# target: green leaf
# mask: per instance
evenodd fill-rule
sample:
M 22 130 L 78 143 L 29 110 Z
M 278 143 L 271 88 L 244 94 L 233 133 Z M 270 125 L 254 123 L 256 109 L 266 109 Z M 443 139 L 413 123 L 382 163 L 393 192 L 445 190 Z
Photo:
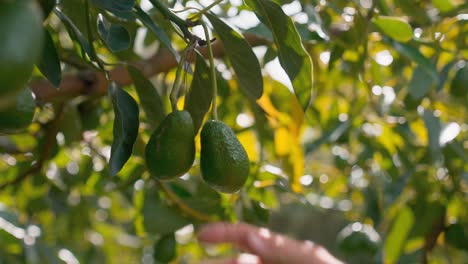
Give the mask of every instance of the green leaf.
M 180 59 L 180 55 L 179 54 L 172 46 L 170 38 L 167 35 L 164 30 L 159 27 L 151 18 L 148 14 L 143 11 L 140 7 L 136 6 L 135 9 L 135 13 L 139 20 L 149 29 L 150 29 L 166 48 L 173 54 L 177 61 L 181 60 Z
M 134 99 L 126 92 L 119 87 L 113 82 L 109 86 L 109 92 L 114 110 L 115 116 L 113 128 L 113 141 L 111 149 L 110 164 L 110 172 L 112 176 L 116 175 L 121 169 L 130 157 L 132 152 L 133 146 L 138 134 L 139 119 L 138 115 L 139 113 L 138 106 Z
M 213 96 L 213 92 L 211 88 L 211 84 L 209 74 L 209 68 L 204 59 L 201 55 L 197 53 L 196 63 L 194 76 L 191 85 L 190 90 L 186 97 L 186 102 L 184 105 L 184 109 L 188 111 L 191 115 L 194 123 L 194 127 L 195 131 L 198 131 L 201 125 L 204 118 L 210 107 Z
M 54 0 L 39 0 L 39 3 L 41 7 L 42 11 L 44 15 L 44 20 L 46 20 L 48 16 L 55 6 L 56 5 L 56 1 Z
M 82 126 L 78 111 L 76 106 L 72 104 L 68 104 L 64 109 L 62 120 L 60 124 L 60 131 L 64 134 L 65 145 L 70 146 L 75 142 L 81 141 L 82 135 Z
M 131 10 L 134 5 L 135 5 L 136 1 L 137 0 L 92 0 L 93 3 L 98 6 L 104 9 L 111 11 L 121 11 L 119 12 L 127 11 Z
M 433 5 L 441 12 L 447 12 L 451 10 L 455 7 L 451 2 L 450 0 L 432 0 Z
M 87 41 L 81 32 L 78 28 L 68 16 L 59 9 L 55 8 L 57 9 L 54 9 L 55 14 L 57 15 L 65 26 L 72 39 L 76 39 L 80 45 L 82 52 L 85 52 L 89 57 L 95 61 L 97 60 L 97 59 L 92 49 L 91 45 Z
M 214 15 L 209 13 L 205 15 L 210 21 L 223 43 L 227 55 L 238 78 L 239 88 L 247 94 L 250 97 L 255 100 L 260 98 L 263 93 L 263 79 L 259 63 L 251 47 L 241 34 L 236 31 L 226 24 L 220 19 Z
M 414 215 L 409 207 L 405 206 L 400 210 L 388 235 L 386 239 L 384 247 L 385 257 L 385 263 L 396 263 L 403 250 L 406 240 L 411 229 L 414 223 Z
M 393 46 L 399 53 L 418 64 L 421 68 L 425 70 L 433 80 L 434 83 L 439 83 L 439 77 L 436 66 L 432 63 L 431 64 L 430 60 L 425 57 L 421 53 L 417 48 L 410 45 L 394 41 L 391 42 Z
M 125 50 L 129 48 L 131 40 L 129 32 L 122 25 L 111 23 L 104 18 L 101 14 L 98 18 L 98 22 L 97 26 L 98 28 L 98 32 L 100 36 L 112 53 L 113 52 L 117 52 Z
M 306 110 L 310 104 L 312 87 L 312 65 L 310 57 L 302 44 L 299 34 L 291 18 L 286 15 L 278 4 L 270 0 L 246 0 L 245 2 L 253 9 L 260 21 L 269 27 L 273 34 L 274 41 L 278 49 L 278 53 L 280 64 L 284 68 L 292 83 L 296 95 L 303 109 Z
M 41 59 L 37 66 L 41 72 L 55 87 L 59 87 L 61 80 L 61 71 L 60 62 L 53 40 L 48 30 L 43 30 L 45 31 L 44 38 L 44 42 Z
M 409 84 L 409 92 L 411 96 L 415 99 L 420 99 L 425 96 L 430 89 L 433 85 L 433 80 L 427 71 L 425 71 L 422 67 L 418 66 L 414 69 L 413 73 L 412 78 Z
M 468 250 L 468 235 L 465 231 L 465 229 L 463 225 L 459 223 L 455 223 L 448 226 L 445 232 L 445 239 L 448 243 L 454 247 L 461 249 Z
M 441 125 L 440 120 L 437 116 L 434 115 L 434 113 L 428 110 L 424 110 L 423 114 L 422 112 L 422 117 L 424 121 L 427 130 L 429 141 L 428 143 L 432 158 L 434 159 L 438 159 L 441 153 L 440 144 Z
M 168 263 L 172 260 L 173 260 L 176 255 L 176 243 L 175 236 L 174 232 L 169 234 L 165 235 L 162 237 L 155 243 L 154 248 L 154 254 L 153 252 L 154 259 L 160 262 L 164 263 Z
M 158 126 L 164 118 L 166 114 L 162 103 L 162 99 L 156 89 L 150 81 L 136 68 L 132 66 L 128 65 L 127 69 L 132 79 L 142 106 L 148 120 L 150 124 L 154 127 Z
M 406 21 L 401 18 L 397 17 L 383 16 L 379 16 L 373 20 L 373 23 L 378 26 L 379 29 L 388 36 L 398 41 L 403 42 L 407 42 L 413 38 L 413 31 L 410 25 Z
M 156 193 L 155 193 L 150 190 L 145 190 L 144 199 L 142 207 L 142 217 L 143 225 L 144 229 L 147 233 L 154 234 L 166 235 L 174 232 L 181 228 L 190 223 L 188 219 L 182 216 L 180 212 L 174 208 L 169 206 L 162 200 L 158 198 Z

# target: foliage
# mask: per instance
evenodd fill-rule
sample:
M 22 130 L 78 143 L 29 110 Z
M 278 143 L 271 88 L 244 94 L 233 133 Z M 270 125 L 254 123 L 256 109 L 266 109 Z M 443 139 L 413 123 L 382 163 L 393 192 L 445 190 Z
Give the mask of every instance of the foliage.
M 9 56 L 8 64 L 0 59 L 0 80 L 29 75 L 36 64 L 28 85 L 34 93 L 36 107 L 32 123 L 24 130 L 6 131 L 6 123 L 22 115 L 5 111 L 13 103 L 11 91 L 24 91 L 24 82 L 0 87 L 0 180 L 0 263 L 56 263 L 60 260 L 73 263 L 129 263 L 173 260 L 178 263 L 192 263 L 204 258 L 237 254 L 234 249 L 224 246 L 207 249 L 197 242 L 195 234 L 201 224 L 211 221 L 243 221 L 270 228 L 300 239 L 310 239 L 325 246 L 334 254 L 350 263 L 459 263 L 468 258 L 468 164 L 467 159 L 468 137 L 467 110 L 468 4 L 458 0 L 292 1 L 288 0 L 208 1 L 200 1 L 72 0 L 17 0 L 33 14 L 43 13 L 43 33 L 38 29 L 1 22 L 0 56 Z M 200 132 L 206 121 L 213 118 L 221 120 L 234 131 L 250 160 L 249 176 L 241 190 L 233 194 L 218 193 L 203 180 L 200 170 Z M 145 147 L 153 133 L 168 113 L 182 108 L 190 113 L 197 134 L 195 162 L 183 177 L 163 182 L 150 175 Z M 0 22 L 7 18 L 2 7 L 13 1 L 0 1 Z M 33 54 L 16 64 L 14 54 Z M 28 42 L 31 36 L 40 41 Z

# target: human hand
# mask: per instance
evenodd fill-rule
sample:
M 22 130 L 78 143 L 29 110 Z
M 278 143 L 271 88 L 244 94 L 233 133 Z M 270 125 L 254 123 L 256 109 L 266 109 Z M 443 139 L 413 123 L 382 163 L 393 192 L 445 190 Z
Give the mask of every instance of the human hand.
M 205 225 L 200 231 L 198 237 L 200 241 L 210 243 L 230 243 L 239 248 L 257 256 L 257 258 L 244 258 L 240 257 L 211 263 L 236 264 L 252 263 L 273 264 L 304 264 L 308 263 L 319 264 L 339 264 L 343 263 L 334 257 L 324 248 L 309 241 L 298 241 L 279 234 L 274 233 L 265 228 L 260 228 L 243 223 L 234 224 L 222 222 Z

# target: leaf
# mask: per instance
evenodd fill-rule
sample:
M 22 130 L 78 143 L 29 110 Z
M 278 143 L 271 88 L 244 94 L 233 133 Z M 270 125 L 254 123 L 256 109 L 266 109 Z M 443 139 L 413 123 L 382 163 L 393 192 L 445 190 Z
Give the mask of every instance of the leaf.
M 253 9 L 260 21 L 269 27 L 273 34 L 274 41 L 277 47 L 280 64 L 284 68 L 292 83 L 296 95 L 304 111 L 308 108 L 311 100 L 312 82 L 312 65 L 311 60 L 302 43 L 298 32 L 291 18 L 286 15 L 278 4 L 270 0 L 246 0 L 245 2 Z
M 394 41 L 392 41 L 392 44 L 395 49 L 401 54 L 406 57 L 418 64 L 421 68 L 425 70 L 433 80 L 434 83 L 439 83 L 439 77 L 436 66 L 430 62 L 427 58 L 422 55 L 418 49 L 410 45 Z
M 405 206 L 400 211 L 396 218 L 392 227 L 386 239 L 384 247 L 385 257 L 385 263 L 396 263 L 396 262 L 401 254 L 405 243 L 414 222 L 414 215 L 409 207 Z
M 143 11 L 140 7 L 136 6 L 135 7 L 135 13 L 139 20 L 149 29 L 150 29 L 161 42 L 174 56 L 177 61 L 181 60 L 180 59 L 180 55 L 178 53 L 172 46 L 170 38 L 167 35 L 164 30 L 159 27 L 151 18 L 148 14 Z
M 446 229 L 445 234 L 445 238 L 446 242 L 454 247 L 465 250 L 468 250 L 468 235 L 465 231 L 465 229 L 463 225 L 459 223 L 454 223 L 456 224 L 450 224 Z
M 117 24 L 111 23 L 104 18 L 101 14 L 98 18 L 97 24 L 98 32 L 100 36 L 112 53 L 113 52 L 117 52 L 125 50 L 129 48 L 131 40 L 130 35 L 126 28 L 121 25 Z
M 43 75 L 56 87 L 60 87 L 61 77 L 61 71 L 60 62 L 54 43 L 50 34 L 48 30 L 43 30 L 45 31 L 44 38 L 44 42 L 41 59 L 37 66 Z
M 214 15 L 209 13 L 205 15 L 208 18 L 224 44 L 224 48 L 238 78 L 239 88 L 243 91 L 250 97 L 255 100 L 261 97 L 263 93 L 263 79 L 260 66 L 256 56 L 251 47 L 241 34 L 236 31 L 226 24 L 220 19 Z
M 134 5 L 135 5 L 136 1 L 137 0 L 92 0 L 93 3 L 99 7 L 111 11 L 121 11 L 119 12 L 127 11 L 131 10 Z
M 91 45 L 86 40 L 83 35 L 78 28 L 68 16 L 64 14 L 61 10 L 56 8 L 57 9 L 54 9 L 55 14 L 58 16 L 67 29 L 68 32 L 72 38 L 76 39 L 79 43 L 83 53 L 83 50 L 89 57 L 95 61 L 97 60 L 97 59 L 94 53 L 93 53 Z
M 410 41 L 413 37 L 413 31 L 410 25 L 403 19 L 398 17 L 384 16 L 379 16 L 373 20 L 373 23 L 384 33 L 388 36 L 398 41 L 402 42 L 406 42 Z
M 431 152 L 431 155 L 434 160 L 439 158 L 440 154 L 441 154 L 440 143 L 441 126 L 440 119 L 436 116 L 435 116 L 433 112 L 426 110 L 424 110 L 423 114 L 422 112 L 422 117 L 424 121 L 427 131 L 429 139 L 428 145 Z
M 113 82 L 109 86 L 108 90 L 110 95 L 115 115 L 113 127 L 113 141 L 111 149 L 110 164 L 110 172 L 112 176 L 116 175 L 121 169 L 130 157 L 132 152 L 133 146 L 138 134 L 139 119 L 138 115 L 139 113 L 138 106 L 134 99 L 126 92 L 119 87 Z
M 420 99 L 425 96 L 430 89 L 433 85 L 433 80 L 426 70 L 425 71 L 422 67 L 418 66 L 414 69 L 413 73 L 412 78 L 409 84 L 409 92 L 411 96 L 415 99 Z
M 432 3 L 436 8 L 440 10 L 440 12 L 446 12 L 451 11 L 455 7 L 451 2 L 450 0 L 432 0 Z
M 164 201 L 158 198 L 156 193 L 151 190 L 145 190 L 144 199 L 141 211 L 143 218 L 142 220 L 144 229 L 147 233 L 164 235 L 172 233 L 176 231 L 186 225 L 190 223 L 188 219 L 182 216 L 180 212 L 172 207 L 168 206 Z
M 184 105 L 184 109 L 188 111 L 191 114 L 194 124 L 195 131 L 198 131 L 201 125 L 204 118 L 210 107 L 213 96 L 213 92 L 211 88 L 211 84 L 209 74 L 209 69 L 204 59 L 201 55 L 197 53 L 196 63 L 194 76 L 191 85 L 190 90 L 186 97 L 186 102 Z
M 127 69 L 132 79 L 142 106 L 148 120 L 150 124 L 154 127 L 158 126 L 164 118 L 166 114 L 162 103 L 162 99 L 156 89 L 150 81 L 136 68 L 132 66 L 128 65 Z

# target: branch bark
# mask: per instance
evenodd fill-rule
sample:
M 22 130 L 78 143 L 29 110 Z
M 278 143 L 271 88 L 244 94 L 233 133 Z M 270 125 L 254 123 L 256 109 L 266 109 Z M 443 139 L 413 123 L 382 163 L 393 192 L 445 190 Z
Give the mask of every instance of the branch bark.
M 99 96 L 106 94 L 107 90 L 108 82 L 102 72 L 91 70 L 87 70 L 77 73 L 64 75 L 60 86 L 58 89 L 46 80 L 33 80 L 30 84 L 32 90 L 36 96 L 36 100 L 40 103 L 62 101 L 82 95 Z M 171 53 L 166 48 L 161 48 L 154 56 L 148 59 L 136 62 L 132 64 L 141 70 L 146 77 L 151 77 L 160 73 L 167 72 L 177 66 L 177 62 Z M 110 71 L 110 79 L 114 81 L 121 86 L 129 85 L 133 82 L 124 66 L 118 66 Z M 268 39 L 261 38 L 253 34 L 247 34 L 244 36 L 252 47 L 264 45 L 269 43 Z M 223 45 L 219 40 L 212 44 L 214 57 L 223 57 L 225 53 Z M 207 57 L 207 49 L 204 47 L 198 49 L 203 56 Z M 192 61 L 193 57 L 188 59 Z

